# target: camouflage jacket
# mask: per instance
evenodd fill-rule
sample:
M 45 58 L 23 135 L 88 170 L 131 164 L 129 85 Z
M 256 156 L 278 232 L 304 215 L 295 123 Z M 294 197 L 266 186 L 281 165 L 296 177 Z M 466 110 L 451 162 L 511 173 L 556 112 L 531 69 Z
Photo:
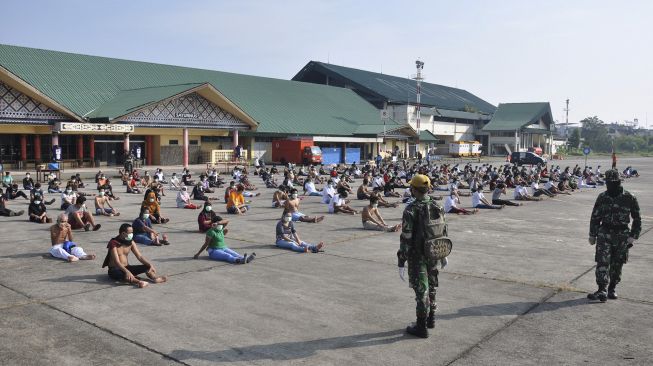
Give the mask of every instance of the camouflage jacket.
M 400 247 L 399 252 L 403 253 L 403 255 L 414 254 L 420 254 L 418 248 L 414 247 L 416 243 L 423 239 L 423 234 L 418 226 L 420 224 L 415 222 L 416 220 L 417 212 L 423 210 L 425 205 L 437 205 L 431 198 L 430 196 L 426 195 L 423 199 L 414 201 L 407 205 L 403 213 L 402 220 L 402 232 L 400 236 Z
M 637 199 L 630 193 L 622 188 L 622 192 L 618 196 L 614 197 L 609 196 L 607 191 L 598 195 L 592 212 L 590 224 L 590 236 L 597 236 L 600 226 L 613 227 L 611 228 L 626 227 L 630 222 L 631 215 L 633 221 L 630 232 L 630 236 L 637 239 L 641 231 L 641 222 L 640 211 Z

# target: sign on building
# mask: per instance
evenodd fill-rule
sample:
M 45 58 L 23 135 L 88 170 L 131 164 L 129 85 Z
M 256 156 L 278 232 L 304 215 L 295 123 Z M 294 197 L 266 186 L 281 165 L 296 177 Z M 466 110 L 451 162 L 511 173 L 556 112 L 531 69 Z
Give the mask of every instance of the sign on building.
M 55 124 L 54 129 L 55 132 L 63 133 L 68 132 L 91 132 L 96 133 L 100 132 L 113 133 L 130 133 L 134 132 L 134 125 L 130 124 L 111 124 L 89 123 L 65 122 L 59 122 Z

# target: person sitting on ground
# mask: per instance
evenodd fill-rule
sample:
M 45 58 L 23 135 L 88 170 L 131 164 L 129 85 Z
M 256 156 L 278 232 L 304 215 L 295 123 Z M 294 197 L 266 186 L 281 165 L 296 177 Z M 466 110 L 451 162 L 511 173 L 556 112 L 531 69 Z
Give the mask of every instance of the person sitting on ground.
M 322 192 L 322 198 L 321 202 L 325 204 L 329 204 L 331 200 L 335 197 L 336 193 L 335 185 L 332 180 L 328 180 L 326 185 L 323 187 Z
M 287 187 L 283 185 L 278 185 L 277 190 L 273 193 L 272 202 L 272 207 L 274 208 L 278 208 L 283 207 L 285 202 L 288 198 L 288 194 L 286 193 L 286 189 Z
M 30 201 L 34 201 L 37 196 L 41 198 L 41 199 L 45 205 L 50 205 L 57 201 L 55 200 L 57 199 L 53 198 L 49 201 L 46 201 L 44 197 L 44 193 L 41 187 L 41 183 L 40 182 L 36 182 L 34 187 L 30 192 Z
M 348 194 L 346 190 L 340 190 L 331 200 L 328 207 L 329 213 L 333 213 L 336 214 L 342 212 L 348 214 L 355 215 L 359 213 L 347 204 L 347 200 Z
M 378 209 L 378 197 L 371 197 L 369 200 L 369 205 L 364 207 L 361 218 L 364 230 L 373 230 L 391 232 L 397 232 L 401 227 L 401 223 L 393 226 L 388 226 L 382 218 Z
M 95 207 L 96 215 L 101 216 L 109 216 L 111 217 L 120 215 L 120 213 L 110 204 L 109 199 L 105 194 L 104 188 L 100 190 L 95 198 Z
M 119 200 L 119 197 L 118 197 L 114 194 L 111 182 L 109 178 L 106 178 L 103 174 L 99 179 L 98 183 L 97 190 L 104 189 L 105 191 L 105 196 L 112 200 Z
M 17 212 L 6 208 L 6 204 L 8 200 L 7 194 L 3 193 L 3 192 L 1 188 L 0 189 L 0 216 L 4 216 L 8 217 L 19 216 L 23 214 L 24 210 L 17 211 Z
M 304 185 L 304 195 L 313 196 L 322 196 L 322 193 L 317 191 L 316 187 L 315 186 L 314 180 L 312 177 L 308 177 L 305 182 Z
M 550 180 L 546 182 L 544 186 L 544 189 L 555 195 L 558 194 L 562 194 L 571 195 L 571 193 L 567 191 L 560 191 L 553 180 Z
M 48 193 L 62 193 L 62 191 L 60 187 L 60 183 L 61 183 L 59 179 L 55 177 L 54 179 L 49 179 L 48 182 Z
M 76 173 L 74 179 L 78 188 L 85 188 L 85 184 L 84 184 L 82 179 L 80 173 Z
M 157 276 L 155 267 L 141 254 L 137 245 L 134 245 L 133 236 L 133 227 L 129 224 L 125 223 L 120 226 L 119 233 L 116 237 L 111 239 L 107 245 L 108 251 L 101 268 L 108 267 L 108 276 L 112 279 L 118 281 L 123 281 L 138 286 L 140 289 L 145 287 L 149 284 L 137 276 L 143 273 L 145 273 L 152 283 L 162 283 L 167 281 L 167 276 Z M 140 265 L 129 265 L 128 260 L 129 253 L 133 253 L 136 258 L 143 264 Z
M 193 203 L 191 201 L 190 195 L 188 194 L 186 186 L 182 186 L 180 190 L 178 191 L 176 199 L 176 203 L 178 208 L 192 209 L 196 209 L 200 208 L 200 205 L 196 205 Z
M 48 217 L 46 213 L 47 209 L 40 197 L 31 202 L 28 208 L 29 221 L 37 223 L 52 223 L 52 218 Z
M 147 170 L 146 172 L 145 170 L 144 175 L 141 179 L 141 186 L 145 189 L 149 188 L 151 183 L 152 183 L 152 179 Z
M 8 199 L 13 200 L 19 197 L 23 197 L 24 199 L 29 200 L 29 198 L 23 191 L 19 190 L 18 184 L 14 183 L 10 185 L 10 187 L 6 189 L 6 194 Z
M 235 181 L 231 180 L 229 184 L 225 189 L 224 198 L 224 202 L 227 203 L 231 192 L 232 191 L 236 189 L 236 185 Z
M 182 173 L 182 184 L 187 186 L 191 186 L 195 185 L 195 182 L 190 178 L 192 177 L 188 169 L 186 168 L 185 167 Z
M 4 188 L 8 188 L 12 186 L 13 182 L 13 177 L 11 176 L 11 172 L 7 171 L 3 177 L 2 180 L 2 187 Z
M 357 199 L 362 200 L 368 200 L 372 196 L 371 195 L 368 188 L 369 184 L 369 179 L 365 176 L 362 183 L 357 190 Z
M 385 199 L 381 192 L 382 192 L 383 188 L 381 187 L 375 187 L 370 195 L 370 197 L 375 197 L 377 198 L 379 207 L 388 208 L 394 208 L 398 207 L 399 203 L 399 202 L 390 203 L 390 202 Z
M 401 197 L 400 193 L 394 191 L 395 187 L 396 188 L 395 177 L 391 178 L 390 179 L 383 187 L 384 196 L 387 197 Z
M 51 243 L 51 247 L 49 252 L 51 256 L 65 260 L 69 262 L 75 262 L 81 259 L 84 260 L 93 260 L 97 257 L 93 254 L 88 254 L 79 246 L 73 242 L 73 236 L 71 227 L 68 223 L 68 217 L 64 212 L 58 215 L 56 224 L 50 227 Z
M 133 175 L 129 175 L 128 178 L 126 186 L 126 192 L 132 194 L 140 194 L 141 190 L 138 185 L 138 181 L 135 179 Z
M 353 192 L 351 186 L 347 183 L 346 178 L 347 177 L 343 174 L 342 174 L 340 179 L 339 180 L 336 188 L 338 191 L 342 190 L 346 190 L 350 195 Z
M 477 213 L 479 209 L 474 209 L 473 211 L 467 210 L 457 206 L 460 202 L 458 197 L 456 196 L 455 191 L 452 191 L 449 196 L 444 199 L 444 209 L 445 213 L 449 213 L 469 215 Z
M 538 197 L 542 195 L 545 195 L 549 197 L 553 197 L 556 195 L 549 191 L 540 187 L 539 182 L 539 178 L 535 177 L 532 182 L 531 184 L 531 188 L 533 191 L 533 195 L 534 197 Z
M 91 228 L 95 231 L 99 230 L 102 226 L 99 224 L 95 224 L 94 218 L 88 210 L 85 204 L 86 197 L 82 196 L 77 198 L 75 204 L 71 205 L 66 209 L 66 213 L 68 216 L 68 220 L 73 230 L 83 229 L 88 232 Z
M 150 214 L 150 218 L 153 224 L 161 224 L 166 223 L 170 220 L 162 216 L 160 208 L 160 204 L 156 198 L 155 192 L 150 192 L 142 203 L 141 205 L 141 209 L 148 209 Z
M 472 189 L 472 207 L 479 209 L 501 209 L 505 206 L 501 205 L 495 206 L 488 201 L 485 197 L 483 193 L 483 186 L 480 184 L 476 184 L 476 189 Z
M 542 199 L 538 197 L 537 198 L 530 195 L 527 188 L 521 182 L 521 181 L 517 181 L 516 186 L 514 190 L 513 198 L 516 200 L 527 201 L 539 201 Z
M 226 246 L 224 236 L 229 230 L 224 227 L 229 223 L 225 220 L 221 220 L 220 217 L 214 217 L 211 221 L 210 227 L 206 232 L 205 240 L 199 251 L 192 257 L 197 260 L 203 251 L 207 250 L 209 257 L 214 260 L 223 261 L 233 264 L 242 264 L 249 263 L 256 258 L 256 252 L 249 255 L 245 253 L 241 255 Z
M 161 235 L 153 229 L 152 223 L 150 219 L 150 214 L 149 210 L 145 208 L 141 208 L 141 211 L 138 217 L 133 221 L 132 226 L 134 235 L 133 240 L 137 243 L 147 245 L 159 246 L 164 245 L 170 245 L 166 234 Z
M 212 224 L 212 220 L 217 217 L 223 226 L 227 224 L 229 220 L 225 220 L 214 211 L 212 205 L 210 201 L 206 201 L 203 206 L 201 211 L 198 216 L 198 221 L 199 231 L 203 233 L 209 230 Z
M 311 244 L 301 241 L 294 227 L 291 213 L 284 211 L 280 220 L 276 226 L 276 246 L 280 248 L 287 249 L 297 252 L 305 253 L 307 252 L 318 253 L 324 247 L 324 243 L 321 242 L 316 245 Z
M 175 190 L 179 191 L 182 186 L 182 184 L 176 173 L 173 172 L 171 177 L 169 181 L 169 189 L 171 190 Z
M 30 174 L 28 171 L 23 179 L 23 189 L 28 190 L 30 190 L 34 188 L 34 182 L 30 175 Z
M 60 209 L 65 211 L 69 206 L 74 205 L 78 197 L 79 197 L 77 193 L 73 191 L 72 187 L 68 186 L 67 186 L 65 190 L 61 193 L 61 204 Z
M 208 180 L 208 178 L 205 174 L 201 174 L 200 176 L 200 180 L 199 182 L 203 188 L 204 192 L 207 193 L 214 193 L 214 191 L 215 190 L 211 189 L 210 184 Z
M 190 196 L 194 199 L 196 200 L 200 200 L 204 201 L 209 200 L 217 200 L 217 198 L 215 197 L 209 197 L 205 195 L 205 190 L 203 186 L 201 181 L 199 181 L 193 188 L 193 190 Z
M 291 213 L 292 221 L 297 221 L 315 223 L 321 222 L 324 218 L 324 216 L 308 217 L 310 216 L 305 215 L 299 211 L 300 200 L 298 197 L 298 193 L 297 189 L 292 188 L 290 192 L 290 197 L 285 201 L 284 206 L 284 210 Z
M 520 206 L 523 204 L 521 203 L 517 203 L 509 200 L 501 199 L 501 195 L 505 195 L 507 193 L 506 190 L 506 185 L 503 183 L 498 183 L 492 194 L 492 203 L 493 205 L 510 206 Z
M 229 198 L 226 206 L 227 208 L 227 212 L 231 214 L 236 214 L 241 215 L 246 213 L 249 209 L 249 205 L 246 205 L 243 194 L 244 188 L 240 183 L 236 188 L 236 190 L 232 190 L 229 195 Z

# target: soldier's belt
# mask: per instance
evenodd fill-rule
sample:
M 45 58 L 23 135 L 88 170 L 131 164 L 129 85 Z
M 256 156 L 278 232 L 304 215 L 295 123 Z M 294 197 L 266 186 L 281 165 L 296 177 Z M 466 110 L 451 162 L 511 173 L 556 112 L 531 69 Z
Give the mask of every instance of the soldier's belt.
M 627 225 L 618 225 L 602 224 L 601 227 L 610 230 L 624 230 L 629 229 L 629 226 Z

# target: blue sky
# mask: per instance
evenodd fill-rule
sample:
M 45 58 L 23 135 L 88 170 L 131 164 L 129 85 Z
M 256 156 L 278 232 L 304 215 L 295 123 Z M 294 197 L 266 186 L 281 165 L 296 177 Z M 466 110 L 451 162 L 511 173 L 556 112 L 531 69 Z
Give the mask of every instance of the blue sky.
M 640 126 L 653 123 L 653 1 L 518 1 L 514 0 L 410 1 L 246 1 L 155 0 L 69 1 L 22 1 L 4 1 L 2 7 L 3 29 L 0 33 L 0 43 L 170 64 L 289 79 L 311 59 L 401 76 L 414 74 L 414 60 L 419 57 L 425 64 L 426 81 L 465 89 L 492 103 L 550 101 L 555 120 L 564 122 L 564 100 L 570 98 L 570 123 L 596 114 L 605 121 L 639 120 Z

